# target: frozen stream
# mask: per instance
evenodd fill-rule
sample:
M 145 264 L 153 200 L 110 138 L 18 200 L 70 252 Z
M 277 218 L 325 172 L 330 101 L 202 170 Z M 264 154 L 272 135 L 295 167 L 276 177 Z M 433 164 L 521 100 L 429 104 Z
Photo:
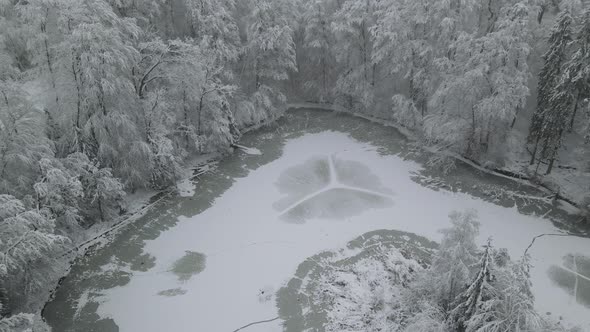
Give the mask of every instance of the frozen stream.
M 275 294 L 291 278 L 302 261 L 325 250 L 340 248 L 363 233 L 388 229 L 414 233 L 435 241 L 440 239 L 439 229 L 448 225 L 448 213 L 454 210 L 477 209 L 482 224 L 480 243 L 492 235 L 495 246 L 508 248 L 514 259 L 520 256 L 536 234 L 566 232 L 575 218 L 526 187 L 463 166 L 447 177 L 424 167 L 426 156 L 408 142 L 395 130 L 349 116 L 330 112 L 300 110 L 291 112 L 275 126 L 246 135 L 240 144 L 258 148 L 264 154 L 254 155 L 237 152 L 220 162 L 217 168 L 198 180 L 196 194 L 192 197 L 175 197 L 163 202 L 121 233 L 110 245 L 77 262 L 52 301 L 45 307 L 44 316 L 55 331 L 182 331 L 231 332 L 254 321 L 273 320 L 241 331 L 281 331 L 285 317 L 280 317 Z M 533 289 L 539 310 L 567 323 L 575 323 L 590 331 L 590 281 L 575 275 L 590 275 L 590 238 L 580 237 L 544 237 L 537 239 L 530 251 L 533 259 Z

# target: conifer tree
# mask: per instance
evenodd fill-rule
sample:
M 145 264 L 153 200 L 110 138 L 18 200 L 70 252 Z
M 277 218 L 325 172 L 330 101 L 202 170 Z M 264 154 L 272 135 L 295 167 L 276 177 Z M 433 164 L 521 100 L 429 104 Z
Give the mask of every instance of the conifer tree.
M 560 128 L 554 128 L 557 114 L 559 119 L 563 116 L 553 107 L 560 107 L 566 96 L 562 94 L 558 97 L 555 96 L 559 88 L 561 90 L 565 87 L 562 81 L 563 69 L 564 64 L 567 60 L 568 52 L 568 46 L 573 38 L 573 33 L 572 29 L 573 19 L 571 15 L 568 11 L 563 11 L 560 15 L 556 23 L 551 32 L 549 39 L 549 49 L 543 56 L 545 63 L 540 73 L 538 91 L 537 108 L 533 117 L 529 133 L 529 141 L 533 146 L 532 154 L 530 164 L 533 165 L 536 159 L 541 144 L 541 151 L 547 151 L 554 148 L 556 136 L 561 136 Z
M 494 267 L 493 250 L 490 238 L 484 247 L 484 251 L 482 252 L 475 277 L 466 290 L 460 294 L 454 304 L 454 308 L 451 312 L 451 316 L 454 324 L 458 330 L 463 330 L 467 321 L 469 321 L 480 309 L 482 302 L 492 297 L 495 291 L 491 283 L 494 277 L 492 270 Z

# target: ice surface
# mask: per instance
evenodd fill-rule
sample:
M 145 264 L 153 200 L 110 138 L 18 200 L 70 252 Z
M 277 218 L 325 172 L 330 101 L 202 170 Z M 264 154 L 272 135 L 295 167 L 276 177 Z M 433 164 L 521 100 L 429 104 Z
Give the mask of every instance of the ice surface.
M 287 169 L 280 177 L 276 184 L 280 192 L 285 193 L 286 196 L 274 204 L 275 209 L 280 210 L 280 215 L 284 220 L 295 223 L 302 223 L 311 218 L 326 218 L 344 220 L 348 217 L 358 215 L 368 209 L 375 208 L 384 208 L 393 204 L 391 191 L 381 185 L 378 177 L 373 174 L 368 167 L 356 161 L 342 160 L 329 156 L 324 157 L 315 157 L 300 165 Z
M 345 134 L 336 132 L 321 132 L 289 139 L 279 158 L 250 172 L 246 176 L 237 178 L 229 190 L 215 200 L 215 204 L 199 215 L 181 218 L 177 226 L 148 242 L 143 251 L 157 259 L 150 271 L 164 271 L 186 251 L 199 252 L 207 255 L 207 267 L 181 285 L 188 292 L 182 297 L 153 296 L 162 290 L 178 288 L 178 278 L 170 273 L 156 273 L 146 276 L 132 276 L 128 284 L 107 290 L 98 309 L 100 317 L 111 317 L 122 331 L 232 331 L 253 321 L 272 319 L 278 315 L 274 301 L 260 301 L 260 289 L 280 289 L 293 274 L 301 261 L 324 250 L 342 247 L 349 241 L 361 234 L 378 229 L 396 229 L 421 235 L 431 240 L 440 240 L 438 229 L 448 226 L 448 214 L 454 210 L 476 209 L 482 222 L 480 243 L 492 236 L 497 247 L 506 247 L 514 258 L 522 254 L 534 235 L 559 232 L 549 220 L 520 214 L 516 207 L 502 207 L 464 193 L 428 189 L 411 179 L 421 169 L 420 165 L 394 155 L 380 154 L 375 146 L 357 141 Z M 572 295 L 557 285 L 548 272 L 553 265 L 562 266 L 565 255 L 577 252 L 590 252 L 590 239 L 575 237 L 540 238 L 530 250 L 534 266 L 531 272 L 538 310 L 590 328 L 590 316 L 587 306 L 572 300 Z M 285 223 L 281 212 L 295 205 L 290 211 L 306 223 Z M 281 322 L 257 325 L 255 331 L 278 331 Z M 373 192 L 375 196 L 360 194 L 353 190 L 333 190 L 334 182 L 339 185 Z M 332 189 L 305 201 L 308 195 L 327 187 Z

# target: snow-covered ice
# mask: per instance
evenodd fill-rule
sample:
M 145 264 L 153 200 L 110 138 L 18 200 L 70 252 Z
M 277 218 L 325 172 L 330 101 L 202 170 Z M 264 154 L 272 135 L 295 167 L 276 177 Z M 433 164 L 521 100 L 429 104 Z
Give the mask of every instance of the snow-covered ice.
M 411 179 L 421 168 L 420 164 L 380 152 L 378 147 L 357 141 L 344 133 L 325 131 L 290 139 L 285 146 L 281 157 L 252 171 L 240 178 L 204 212 L 196 216 L 182 217 L 176 226 L 147 243 L 143 252 L 155 258 L 155 265 L 149 271 L 166 271 L 189 251 L 206 255 L 206 265 L 199 273 L 181 281 L 173 272 L 142 275 L 132 275 L 129 283 L 105 291 L 97 311 L 100 316 L 112 318 L 122 331 L 232 331 L 251 322 L 270 319 L 279 316 L 274 301 L 261 301 L 261 290 L 279 290 L 293 274 L 301 261 L 321 251 L 343 247 L 350 240 L 364 233 L 379 229 L 395 229 L 418 234 L 433 240 L 440 240 L 439 229 L 448 225 L 447 215 L 454 210 L 478 210 L 481 224 L 481 244 L 491 235 L 497 247 L 507 247 L 514 258 L 521 255 L 533 237 L 539 234 L 560 232 L 548 219 L 520 214 L 515 207 L 505 208 L 466 194 L 426 188 Z M 551 268 L 564 265 L 564 258 L 571 254 L 590 253 L 590 239 L 575 237 L 545 237 L 537 240 L 530 251 L 534 265 L 532 272 L 533 288 L 539 310 L 590 329 L 590 309 L 577 302 L 550 277 Z M 280 320 L 258 325 L 252 331 L 280 331 Z M 176 296 L 154 296 L 163 292 Z M 294 219 L 283 217 L 294 212 Z

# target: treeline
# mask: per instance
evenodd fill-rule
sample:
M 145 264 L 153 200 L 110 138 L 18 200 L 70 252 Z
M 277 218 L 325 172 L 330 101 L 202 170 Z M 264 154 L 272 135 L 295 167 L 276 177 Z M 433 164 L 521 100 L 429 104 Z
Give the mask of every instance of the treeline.
M 294 75 L 306 89 L 299 93 L 307 99 L 335 103 L 350 109 L 393 120 L 419 134 L 426 143 L 440 150 L 450 151 L 484 164 L 501 168 L 508 153 L 515 149 L 509 138 L 518 119 L 531 123 L 529 139 L 532 162 L 548 164 L 546 172 L 551 172 L 566 131 L 572 130 L 574 122 L 587 122 L 588 58 L 588 31 L 590 16 L 578 0 L 464 0 L 438 1 L 388 0 L 309 0 L 301 3 L 300 29 L 294 34 L 299 56 L 299 73 Z M 433 158 L 432 163 L 448 170 L 453 167 L 453 158 Z M 539 84 L 539 107 L 528 99 L 537 80 Z M 556 14 L 561 15 L 550 37 L 545 26 L 554 20 Z M 588 127 L 575 126 L 581 136 L 588 135 Z M 538 59 L 547 47 L 548 36 L 550 48 L 542 59 Z M 538 68 L 537 62 L 545 62 L 543 69 Z M 538 109 L 532 121 L 532 111 Z
M 276 117 L 283 111 L 286 99 L 279 82 L 288 79 L 288 72 L 296 69 L 295 46 L 292 38 L 295 12 L 289 0 L 141 0 L 0 0 L 0 320 L 0 329 L 19 329 L 31 324 L 32 316 L 19 313 L 37 311 L 56 281 L 56 269 L 62 259 L 60 255 L 84 229 L 99 221 L 110 220 L 121 213 L 124 193 L 141 188 L 162 188 L 175 182 L 188 158 L 199 153 L 225 150 L 240 134 L 240 129 Z

